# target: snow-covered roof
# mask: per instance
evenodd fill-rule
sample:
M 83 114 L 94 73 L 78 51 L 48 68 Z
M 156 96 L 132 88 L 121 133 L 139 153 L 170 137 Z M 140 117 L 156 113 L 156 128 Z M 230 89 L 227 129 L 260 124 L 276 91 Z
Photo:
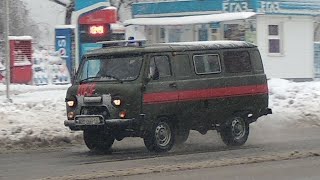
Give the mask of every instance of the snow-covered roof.
M 67 28 L 71 29 L 74 29 L 75 27 L 75 25 L 58 25 L 54 27 L 56 28 L 54 29 L 69 29 Z
M 179 42 L 165 43 L 161 43 L 159 44 L 168 45 L 177 45 L 194 46 L 200 45 L 205 46 L 211 46 L 215 45 L 226 46 L 231 46 L 229 45 L 236 46 L 250 46 L 252 45 L 247 42 L 241 41 L 224 40 L 220 40 L 222 41 L 201 41 L 183 42 Z
M 197 24 L 204 24 L 214 22 L 218 22 L 236 20 L 247 19 L 257 14 L 254 12 L 235 12 L 233 13 L 224 13 L 218 14 L 200 15 L 191 16 L 175 17 L 169 17 L 149 18 L 139 18 L 131 19 L 124 21 L 124 25 L 126 26 L 133 25 L 176 25 Z
M 186 42 L 170 43 L 148 44 L 150 45 L 141 46 L 135 47 L 137 46 L 119 47 L 114 47 L 102 48 L 94 50 L 91 51 L 86 54 L 87 56 L 108 55 L 125 54 L 123 53 L 129 54 L 133 53 L 134 54 L 144 53 L 165 52 L 182 51 L 191 50 L 189 51 L 197 50 L 201 50 L 208 49 L 212 50 L 217 49 L 223 49 L 246 48 L 252 48 L 257 46 L 255 45 L 247 42 L 241 41 L 203 41 L 199 42 Z
M 117 10 L 117 8 L 113 6 L 109 6 L 103 9 L 110 10 Z
M 112 33 L 124 33 L 125 32 L 125 28 L 122 24 L 116 23 L 111 23 L 110 25 L 110 29 L 114 32 Z
M 30 36 L 9 36 L 9 40 L 31 40 L 34 39 Z

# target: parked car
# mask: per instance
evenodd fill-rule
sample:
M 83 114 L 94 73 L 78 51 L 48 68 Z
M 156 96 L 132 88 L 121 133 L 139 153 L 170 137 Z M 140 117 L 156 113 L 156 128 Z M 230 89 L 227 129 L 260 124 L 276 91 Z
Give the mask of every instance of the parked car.
M 197 42 L 167 43 L 134 47 L 111 47 L 95 50 L 85 55 L 74 79 L 73 85 L 69 88 L 66 96 L 67 112 L 68 119 L 65 123 L 70 129 L 76 131 L 80 130 L 84 132 L 84 140 L 88 148 L 92 150 L 108 150 L 112 145 L 115 139 L 119 141 L 126 137 L 140 137 L 144 139 L 145 145 L 149 151 L 163 152 L 168 151 L 177 143 L 182 143 L 187 140 L 190 130 L 195 130 L 205 135 L 209 130 L 218 130 L 224 143 L 229 146 L 240 146 L 246 142 L 249 134 L 249 125 L 260 117 L 272 113 L 268 106 L 268 90 L 267 81 L 259 51 L 255 45 L 246 42 L 236 41 L 213 41 L 211 42 Z

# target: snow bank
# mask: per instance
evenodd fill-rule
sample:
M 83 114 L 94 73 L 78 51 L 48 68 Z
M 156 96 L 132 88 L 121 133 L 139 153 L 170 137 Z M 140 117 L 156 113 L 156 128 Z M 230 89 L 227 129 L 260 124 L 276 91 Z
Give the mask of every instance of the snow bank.
M 43 86 L 11 85 L 13 103 L 5 102 L 5 86 L 0 84 L 0 148 L 15 148 L 19 147 L 23 148 L 47 146 L 51 145 L 56 146 L 63 144 L 76 143 L 82 141 L 81 132 L 72 132 L 62 124 L 66 117 L 65 105 L 64 101 L 66 90 L 69 85 L 58 86 L 58 85 Z M 270 97 L 270 106 L 273 110 L 274 114 L 260 118 L 257 122 L 252 124 L 252 128 L 294 128 L 316 126 L 320 126 L 320 82 L 310 82 L 296 83 L 279 79 L 273 79 L 269 81 Z
M 16 90 L 17 94 L 11 96 L 13 102 L 11 103 L 5 102 L 5 97 L 0 95 L 0 147 L 5 149 L 16 148 L 32 148 L 51 145 L 55 146 L 63 144 L 74 143 L 81 139 L 81 135 L 78 133 L 71 132 L 68 128 L 64 127 L 63 121 L 65 120 L 66 116 L 64 100 L 67 86 L 59 86 L 55 87 L 51 86 L 36 87 L 23 85 L 13 85 L 12 89 Z M 41 89 L 35 92 L 35 88 Z M 1 90 L 4 86 L 0 86 Z
M 253 124 L 253 127 L 268 128 L 290 128 L 305 127 L 320 126 L 320 82 L 315 81 L 309 82 L 291 82 L 286 80 L 278 79 L 273 79 L 268 82 L 270 95 L 269 100 L 269 106 L 273 109 L 273 114 L 260 118 L 257 122 Z

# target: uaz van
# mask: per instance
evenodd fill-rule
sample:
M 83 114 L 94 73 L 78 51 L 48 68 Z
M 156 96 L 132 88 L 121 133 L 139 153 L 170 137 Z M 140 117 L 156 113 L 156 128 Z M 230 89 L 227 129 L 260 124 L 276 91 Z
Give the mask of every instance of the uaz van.
M 268 90 L 267 81 L 259 51 L 255 45 L 246 42 L 230 41 L 213 41 L 211 42 L 195 42 L 169 43 L 130 47 L 109 47 L 92 51 L 85 55 L 81 62 L 72 86 L 68 89 L 66 97 L 67 111 L 67 119 L 64 124 L 74 131 L 82 130 L 85 143 L 90 150 L 109 150 L 116 139 L 120 141 L 126 137 L 140 137 L 144 139 L 145 145 L 149 151 L 161 152 L 168 151 L 176 144 L 186 142 L 190 129 L 205 134 L 210 130 L 218 130 L 224 143 L 229 146 L 240 146 L 246 142 L 249 134 L 249 125 L 260 117 L 272 113 L 268 106 Z

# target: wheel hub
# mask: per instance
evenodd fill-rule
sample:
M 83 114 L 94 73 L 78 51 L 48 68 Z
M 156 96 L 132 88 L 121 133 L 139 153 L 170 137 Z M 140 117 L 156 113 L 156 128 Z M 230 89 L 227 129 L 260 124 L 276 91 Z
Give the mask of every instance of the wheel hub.
M 233 136 L 237 139 L 241 139 L 243 136 L 244 138 L 244 136 L 246 132 L 245 122 L 243 120 L 239 119 L 234 119 L 232 122 L 232 132 Z
M 156 141 L 159 146 L 166 146 L 170 143 L 171 137 L 171 131 L 169 126 L 165 123 L 161 123 L 156 127 L 155 132 Z

